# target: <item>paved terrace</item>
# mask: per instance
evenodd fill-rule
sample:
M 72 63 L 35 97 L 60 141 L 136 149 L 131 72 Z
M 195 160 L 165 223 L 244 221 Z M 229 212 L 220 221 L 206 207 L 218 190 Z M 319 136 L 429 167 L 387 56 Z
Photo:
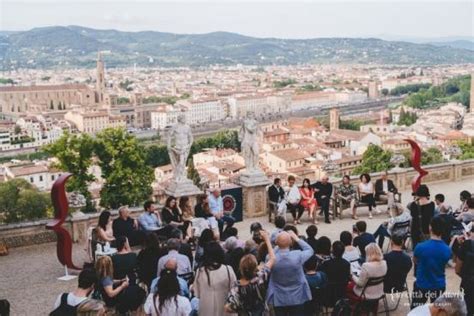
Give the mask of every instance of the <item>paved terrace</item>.
M 46 315 L 51 311 L 54 301 L 58 294 L 74 289 L 77 283 L 77 279 L 69 281 L 60 281 L 56 279 L 65 273 L 57 260 L 55 242 L 45 244 L 12 249 L 7 257 L 0 257 L 0 298 L 6 298 L 11 302 L 12 315 Z M 430 191 L 433 197 L 436 193 L 442 193 L 446 195 L 448 203 L 454 206 L 458 205 L 458 197 L 461 190 L 472 187 L 472 179 L 453 183 L 430 184 Z M 330 225 L 322 223 L 318 224 L 319 236 L 326 235 L 333 241 L 339 238 L 339 233 L 344 230 L 351 230 L 353 221 L 346 210 L 344 219 L 340 220 L 336 219 Z M 268 223 L 266 217 L 248 219 L 236 224 L 240 234 L 240 238 L 244 240 L 250 238 L 249 225 L 255 221 L 260 221 L 269 232 L 275 227 Z M 374 232 L 378 226 L 387 219 L 386 215 L 376 215 L 371 221 L 367 217 L 367 209 L 362 207 L 359 211 L 361 220 L 367 220 L 369 232 Z M 453 292 L 459 289 L 460 279 L 455 274 L 453 268 L 447 267 L 446 271 L 448 280 L 447 291 Z M 75 262 L 81 262 L 87 259 L 84 244 L 74 244 L 74 251 Z M 406 315 L 408 310 L 408 301 L 404 296 L 397 311 L 390 315 Z M 299 232 L 303 234 L 308 224 L 304 216 L 302 225 L 298 225 Z M 403 194 L 403 203 L 406 204 L 411 199 L 410 192 L 406 191 Z M 413 273 L 409 273 L 408 282 L 410 289 L 413 284 Z M 389 305 L 391 299 L 389 294 Z

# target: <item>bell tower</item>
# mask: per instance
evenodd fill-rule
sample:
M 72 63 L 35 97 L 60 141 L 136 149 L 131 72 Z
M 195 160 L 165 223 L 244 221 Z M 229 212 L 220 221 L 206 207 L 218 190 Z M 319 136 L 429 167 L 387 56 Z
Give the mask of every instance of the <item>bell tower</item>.
M 102 55 L 100 51 L 99 50 L 96 65 L 96 87 L 97 103 L 101 104 L 104 102 L 105 82 L 105 74 L 104 63 L 102 59 Z

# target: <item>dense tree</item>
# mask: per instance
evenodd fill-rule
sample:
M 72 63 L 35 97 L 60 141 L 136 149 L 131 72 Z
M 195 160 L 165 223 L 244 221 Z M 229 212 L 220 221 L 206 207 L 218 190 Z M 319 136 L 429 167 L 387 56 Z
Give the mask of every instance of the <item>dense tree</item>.
M 56 165 L 58 169 L 72 173 L 74 175 L 67 181 L 67 191 L 77 191 L 84 195 L 87 201 L 86 211 L 91 211 L 92 209 L 90 192 L 88 191 L 88 187 L 91 182 L 95 180 L 94 176 L 89 173 L 89 168 L 92 164 L 92 160 L 94 152 L 94 141 L 88 134 L 72 134 L 65 132 L 62 137 L 52 144 L 48 145 L 44 148 L 45 152 L 57 158 L 58 161 Z
M 444 161 L 443 155 L 439 149 L 435 147 L 431 147 L 425 150 L 422 150 L 421 159 L 421 165 L 428 165 L 440 163 Z M 412 167 L 411 160 L 411 152 L 412 151 L 408 150 L 401 153 L 405 156 L 405 160 L 402 164 L 402 167 L 409 168 L 407 167 Z
M 374 144 L 370 144 L 366 150 L 363 155 L 361 164 L 354 169 L 353 173 L 358 174 L 383 171 L 389 169 L 394 166 L 389 162 L 393 154 L 389 151 L 384 150 L 379 146 Z
M 187 177 L 191 180 L 192 180 L 195 185 L 199 187 L 201 184 L 201 179 L 199 174 L 194 165 L 193 159 L 191 157 L 188 161 L 187 168 Z
M 49 194 L 40 192 L 32 185 L 23 179 L 14 179 L 0 184 L 0 222 L 9 223 L 46 218 L 51 210 L 51 202 Z
M 160 166 L 166 165 L 170 163 L 170 160 L 166 146 L 162 145 L 152 145 L 148 147 L 146 147 L 145 154 L 145 160 L 147 165 L 152 167 L 154 168 Z
M 117 103 L 120 104 L 128 104 L 130 103 L 130 99 L 127 97 L 121 97 L 117 98 Z
M 474 144 L 466 142 L 459 142 L 459 146 L 461 150 L 461 154 L 459 158 L 461 160 L 474 159 Z
M 432 85 L 428 83 L 424 84 L 413 84 L 401 86 L 396 87 L 390 90 L 390 95 L 395 96 L 421 91 L 419 90 L 423 89 L 427 89 Z M 388 89 L 387 92 L 388 94 Z
M 145 161 L 146 157 L 144 149 L 138 142 L 136 138 L 120 128 L 110 128 L 104 130 L 97 135 L 95 147 L 95 151 L 96 155 L 99 159 L 99 163 L 105 183 L 101 191 L 101 205 L 105 207 L 116 208 L 122 205 L 137 205 L 148 199 L 152 192 L 151 184 L 154 178 L 153 169 L 146 165 Z
M 402 125 L 409 126 L 415 123 L 417 119 L 417 114 L 414 112 L 408 111 L 410 112 L 406 112 L 402 106 L 401 112 L 400 110 L 400 115 L 399 119 L 397 123 L 398 125 Z
M 387 88 L 383 88 L 381 91 L 381 92 L 383 96 L 387 96 L 389 94 L 389 90 Z

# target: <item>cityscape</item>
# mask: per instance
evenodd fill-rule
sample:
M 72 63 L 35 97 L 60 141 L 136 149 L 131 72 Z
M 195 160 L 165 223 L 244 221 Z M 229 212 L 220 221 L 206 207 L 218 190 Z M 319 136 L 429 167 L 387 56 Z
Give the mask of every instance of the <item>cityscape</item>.
M 417 314 L 410 296 L 421 290 L 414 250 L 435 236 L 437 216 L 431 215 L 425 224 L 421 209 L 411 208 L 421 199 L 444 195 L 434 211 L 452 215 L 454 221 L 473 213 L 474 165 L 474 41 L 471 9 L 469 32 L 459 26 L 468 24 L 466 12 L 457 11 L 459 17 L 443 35 L 436 35 L 434 16 L 420 18 L 427 25 L 418 33 L 397 21 L 397 26 L 381 25 L 380 18 L 394 18 L 386 7 L 398 1 L 374 4 L 374 13 L 362 13 L 373 28 L 380 27 L 383 31 L 370 33 L 363 22 L 344 32 L 335 26 L 325 33 L 313 19 L 325 20 L 322 12 L 339 12 L 341 24 L 350 7 L 368 10 L 368 4 L 355 1 L 346 8 L 326 2 L 295 3 L 295 8 L 321 6 L 321 11 L 308 14 L 290 12 L 287 17 L 302 18 L 294 27 L 277 25 L 274 18 L 293 5 L 287 2 L 258 4 L 229 2 L 211 6 L 209 2 L 171 4 L 146 2 L 117 4 L 131 9 L 122 18 L 101 11 L 108 1 L 99 1 L 95 12 L 89 2 L 74 1 L 71 22 L 63 16 L 49 22 L 55 1 L 39 8 L 34 2 L 16 3 L 8 0 L 1 4 L 6 23 L 0 22 L 0 275 L 0 316 L 7 305 L 12 315 L 41 315 L 50 313 L 58 293 L 73 291 L 84 272 L 100 262 L 121 255 L 123 248 L 140 255 L 149 239 L 142 218 L 154 214 L 160 230 L 170 229 L 165 238 L 156 231 L 162 248 L 170 256 L 175 247 L 189 246 L 191 277 L 185 280 L 190 287 L 182 315 L 249 314 L 245 304 L 236 309 L 227 288 L 222 306 L 213 310 L 206 303 L 197 281 L 202 262 L 209 255 L 200 238 L 207 228 L 230 261 L 231 251 L 229 239 L 243 251 L 238 260 L 224 262 L 236 271 L 230 277 L 246 283 L 242 267 L 246 253 L 263 265 L 268 293 L 275 282 L 269 271 L 278 266 L 287 237 L 290 251 L 300 253 L 306 264 L 297 267 L 309 282 L 308 271 L 330 273 L 324 261 L 337 259 L 337 242 L 347 230 L 352 231 L 354 247 L 361 251 L 357 269 L 350 260 L 350 276 L 357 286 L 365 254 L 373 243 L 382 256 L 400 245 L 410 262 L 398 303 L 390 312 L 384 299 L 393 307 L 393 293 L 378 297 L 369 309 L 393 315 L 471 315 L 440 308 L 442 302 L 456 306 L 456 300 L 431 301 L 431 313 Z M 449 258 L 442 264 L 444 285 L 441 293 L 463 293 L 468 311 L 472 312 L 473 292 L 455 265 L 463 261 L 453 240 L 474 238 L 471 218 L 458 226 L 461 236 L 450 235 Z M 150 278 L 141 298 L 130 296 L 124 301 L 138 303 L 124 312 L 104 299 L 94 315 L 178 315 L 178 307 L 153 310 L 153 303 L 165 304 L 153 292 Z M 388 230 L 389 246 L 382 237 L 361 247 L 354 242 L 366 229 L 376 236 L 394 221 L 396 211 L 409 214 L 410 247 L 406 235 L 401 246 Z M 32 278 L 34 287 L 44 286 L 51 294 L 38 293 L 32 305 L 43 306 L 37 310 L 25 301 L 16 285 L 17 264 L 25 259 L 34 264 L 18 267 L 20 274 L 42 273 Z M 118 247 L 119 236 L 101 237 L 103 214 L 108 214 L 106 226 L 121 218 L 143 234 L 134 246 L 130 234 Z M 317 299 L 322 288 L 310 292 L 311 311 L 300 315 L 334 315 L 339 305 L 326 306 Z M 203 15 L 234 8 L 235 20 L 202 21 L 188 11 L 194 8 Z M 261 311 L 250 315 L 285 315 L 270 294 Z M 313 226 L 321 239 L 330 238 L 327 259 L 310 240 Z M 160 264 L 156 261 L 159 271 L 171 269 L 180 281 L 185 276 L 167 266 L 180 265 L 179 258 Z M 413 232 L 416 211 L 424 225 L 419 241 Z M 341 198 L 344 185 L 352 185 L 354 202 Z M 373 182 L 373 202 L 365 200 L 363 187 Z M 209 213 L 202 224 L 196 211 L 208 202 Z M 351 315 L 362 315 L 367 305 L 351 305 Z M 421 14 L 416 3 L 405 18 L 410 21 Z M 381 181 L 387 200 L 377 200 L 377 182 Z M 161 21 L 168 14 L 176 19 L 176 29 Z M 297 315 L 299 303 L 288 303 L 288 315 Z M 249 27 L 238 16 L 249 9 Z M 442 1 L 426 11 L 442 13 Z M 296 184 L 299 207 L 290 201 Z M 212 210 L 213 199 L 222 203 L 220 213 Z M 102 287 L 104 297 L 109 295 L 102 280 L 91 287 Z M 57 226 L 66 231 L 68 241 L 62 241 Z M 166 220 L 166 208 L 180 214 Z M 128 288 L 130 274 L 117 282 Z M 53 310 L 61 310 L 63 297 L 57 299 Z M 76 273 L 72 262 L 81 262 L 82 272 Z M 263 259 L 257 251 L 258 243 L 266 249 Z M 328 181 L 331 187 L 328 198 L 322 193 Z M 316 258 L 315 269 L 307 268 L 312 256 Z M 248 250 L 248 238 L 256 243 L 254 251 Z M 263 5 L 276 15 L 267 19 Z M 159 9 L 157 21 L 147 11 Z M 66 12 L 63 4 L 57 3 L 57 12 Z M 144 281 L 137 264 L 137 282 Z M 313 247 L 308 258 L 304 255 L 307 245 Z M 410 8 L 410 4 L 400 0 L 400 8 Z M 353 298 L 341 297 L 341 307 Z M 306 181 L 311 203 L 304 196 Z M 270 191 L 275 189 L 279 190 L 275 202 Z M 60 203 L 69 205 L 62 216 Z M 309 29 L 298 28 L 299 23 L 307 23 Z M 42 15 L 32 18 L 35 7 Z M 283 216 L 283 226 L 274 228 Z M 232 237 L 225 232 L 236 227 Z M 461 1 L 458 6 L 473 7 Z M 187 207 L 195 211 L 182 212 Z

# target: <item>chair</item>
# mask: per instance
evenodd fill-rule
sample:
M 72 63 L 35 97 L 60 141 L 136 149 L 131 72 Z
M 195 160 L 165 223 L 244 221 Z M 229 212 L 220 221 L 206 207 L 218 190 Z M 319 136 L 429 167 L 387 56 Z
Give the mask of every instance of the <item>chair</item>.
M 388 312 L 391 312 L 397 310 L 398 307 L 401 300 L 402 294 L 403 292 L 407 292 L 407 294 L 410 307 L 411 305 L 411 297 L 410 292 L 408 288 L 407 282 L 405 281 L 403 288 L 399 289 L 395 289 L 390 293 L 385 293 L 388 294 L 393 294 L 398 293 L 398 299 L 396 305 L 392 309 L 388 309 Z M 382 313 L 386 312 L 385 310 L 378 313 Z M 388 308 L 388 304 L 387 302 L 387 306 Z
M 411 220 L 407 220 L 407 221 L 395 223 L 392 229 L 392 235 L 395 234 L 399 235 L 403 237 L 403 245 L 405 246 L 407 239 L 411 238 L 411 232 L 410 234 L 411 226 Z M 390 243 L 388 243 L 386 252 L 388 252 L 390 245 Z
M 369 316 L 372 310 L 375 316 L 378 313 L 373 311 L 378 309 L 379 300 L 383 300 L 384 306 L 384 311 L 387 316 L 389 315 L 389 311 L 388 304 L 385 293 L 383 293 L 380 297 L 373 299 L 367 299 L 365 295 L 366 289 L 370 287 L 379 285 L 384 282 L 384 276 L 380 277 L 369 278 L 362 291 L 360 296 L 361 300 L 355 307 L 354 311 L 354 315 L 362 315 L 362 312 L 366 312 Z
M 347 283 L 341 283 L 329 282 L 326 287 L 316 290 L 314 294 L 317 298 L 316 303 L 317 310 L 324 315 L 330 315 L 329 309 L 333 309 L 338 300 L 346 298 L 346 289 Z

